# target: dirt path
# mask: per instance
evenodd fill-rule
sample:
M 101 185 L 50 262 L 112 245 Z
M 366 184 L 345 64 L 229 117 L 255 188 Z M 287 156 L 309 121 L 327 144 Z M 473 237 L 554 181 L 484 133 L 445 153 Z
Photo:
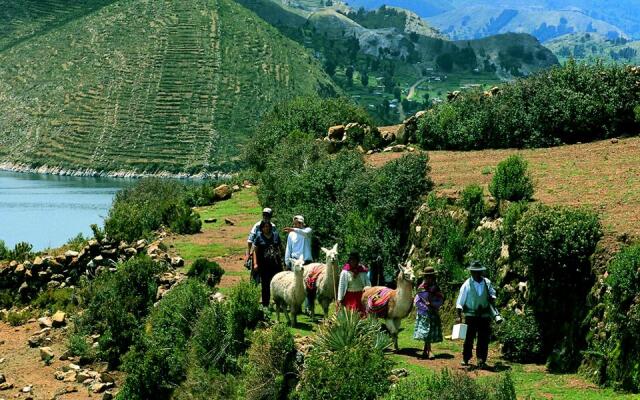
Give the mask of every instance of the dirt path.
M 426 78 L 422 78 L 413 84 L 410 88 L 406 97 L 410 100 L 415 94 L 416 88 L 422 83 L 428 79 Z
M 0 365 L 0 372 L 5 376 L 7 383 L 13 384 L 13 388 L 0 391 L 0 399 L 16 398 L 21 399 L 48 400 L 53 398 L 68 400 L 76 400 L 91 398 L 101 398 L 103 394 L 94 394 L 89 392 L 88 388 L 79 383 L 73 382 L 64 382 L 55 379 L 54 373 L 72 362 L 59 360 L 60 355 L 66 350 L 66 328 L 58 329 L 52 329 L 47 337 L 52 339 L 44 345 L 52 348 L 55 355 L 51 364 L 46 366 L 41 360 L 39 348 L 29 348 L 28 339 L 40 329 L 37 322 L 31 322 L 16 328 L 0 321 L 0 357 L 4 360 Z M 21 390 L 27 386 L 32 386 L 31 393 L 22 393 Z

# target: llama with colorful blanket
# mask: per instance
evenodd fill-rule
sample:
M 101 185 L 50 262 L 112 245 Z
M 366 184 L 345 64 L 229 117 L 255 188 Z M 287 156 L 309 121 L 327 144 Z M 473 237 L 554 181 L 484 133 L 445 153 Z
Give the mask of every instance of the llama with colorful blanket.
M 365 289 L 362 296 L 362 303 L 368 314 L 384 319 L 387 328 L 393 340 L 395 350 L 399 351 L 398 342 L 398 335 L 401 325 L 401 321 L 409 315 L 413 305 L 413 296 L 414 274 L 410 265 L 404 267 L 400 264 L 397 279 L 397 289 L 391 289 L 381 286 L 376 286 Z
M 309 306 L 312 312 L 312 320 L 315 320 L 315 300 L 317 299 L 323 310 L 324 318 L 327 318 L 330 304 L 335 300 L 336 296 L 338 280 L 337 279 L 337 266 L 338 246 L 336 243 L 332 249 L 321 248 L 325 256 L 325 263 L 312 263 L 304 266 L 304 275 L 305 291 L 310 301 Z

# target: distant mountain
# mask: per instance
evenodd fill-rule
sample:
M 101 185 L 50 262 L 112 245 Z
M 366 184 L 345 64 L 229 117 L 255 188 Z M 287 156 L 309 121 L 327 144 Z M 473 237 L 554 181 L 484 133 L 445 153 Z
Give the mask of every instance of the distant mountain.
M 622 30 L 606 22 L 595 19 L 578 10 L 568 10 L 560 11 L 537 8 L 525 8 L 515 9 L 490 6 L 474 6 L 455 9 L 428 19 L 431 23 L 453 39 L 475 39 L 497 34 L 510 32 L 527 33 L 531 34 L 541 41 L 546 41 L 565 34 L 580 32 L 593 32 L 602 34 L 612 38 L 622 37 L 626 35 Z
M 353 7 L 364 7 L 371 10 L 382 5 L 399 6 L 409 9 L 428 19 L 439 29 L 450 32 L 454 38 L 475 38 L 491 33 L 506 32 L 490 25 L 492 19 L 494 23 L 505 24 L 506 29 L 523 29 L 519 31 L 533 34 L 541 40 L 547 40 L 555 27 L 556 34 L 550 38 L 570 33 L 594 32 L 610 36 L 609 32 L 623 32 L 625 36 L 640 38 L 640 0 L 619 0 L 615 1 L 599 0 L 349 0 L 348 3 Z M 514 11 L 518 13 L 519 23 L 510 25 L 504 22 Z M 566 24 L 560 24 L 560 18 L 565 18 Z M 471 23 L 477 30 L 467 27 Z M 475 21 L 479 16 L 481 21 Z
M 259 116 L 278 102 L 302 95 L 335 93 L 338 89 L 308 50 L 286 37 L 253 13 L 232 0 L 110 0 L 0 0 L 0 161 L 81 169 L 189 172 L 231 169 Z
M 622 39 L 611 40 L 604 36 L 592 33 L 582 33 L 561 36 L 545 43 L 545 46 L 551 50 L 560 60 L 565 61 L 570 58 L 583 61 L 594 62 L 601 60 L 607 62 L 616 62 L 640 65 L 640 41 L 630 41 Z

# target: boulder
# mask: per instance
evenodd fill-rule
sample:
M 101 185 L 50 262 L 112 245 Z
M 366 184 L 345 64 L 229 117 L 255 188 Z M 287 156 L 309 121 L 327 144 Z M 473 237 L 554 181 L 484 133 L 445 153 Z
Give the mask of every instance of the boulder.
M 204 220 L 204 223 L 210 224 L 212 223 L 216 223 L 217 221 L 217 219 L 215 218 L 208 218 Z
M 170 258 L 172 259 L 170 263 L 173 268 L 178 268 L 183 267 L 185 263 L 183 258 L 178 256 Z
M 125 248 L 124 251 L 125 256 L 129 257 L 133 257 L 137 254 L 137 250 L 136 249 L 132 247 L 127 247 L 129 248 Z
M 66 323 L 66 313 L 65 313 L 61 311 L 57 311 L 51 318 L 53 327 L 60 327 L 65 325 Z
M 78 257 L 80 253 L 76 251 L 70 250 L 69 250 L 65 252 L 64 256 L 68 259 L 75 258 L 73 257 Z
M 224 218 L 226 219 L 224 220 L 226 225 L 232 226 L 236 225 L 236 222 L 233 220 L 228 218 Z
M 341 141 L 344 139 L 345 133 L 345 126 L 343 125 L 336 125 L 338 126 L 333 126 L 329 128 L 327 137 L 331 140 L 337 141 Z
M 237 192 L 241 190 L 241 187 L 238 185 L 234 185 L 232 188 L 233 192 Z
M 42 328 L 51 328 L 52 326 L 52 322 L 51 318 L 47 317 L 43 317 L 38 319 L 39 326 Z
M 218 201 L 230 199 L 232 194 L 232 190 L 229 186 L 229 185 L 224 184 L 219 186 L 214 189 L 214 199 Z

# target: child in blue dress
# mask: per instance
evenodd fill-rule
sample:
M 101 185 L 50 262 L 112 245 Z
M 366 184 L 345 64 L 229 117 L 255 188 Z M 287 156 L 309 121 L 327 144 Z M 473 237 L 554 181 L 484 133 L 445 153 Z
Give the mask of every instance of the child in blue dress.
M 415 328 L 413 338 L 424 342 L 424 348 L 421 358 L 428 359 L 433 359 L 435 358 L 431 350 L 431 343 L 443 342 L 441 322 L 439 314 L 439 308 L 443 305 L 444 297 L 436 281 L 436 271 L 431 267 L 427 267 L 422 274 L 423 281 L 418 287 L 414 302 L 417 312 Z

